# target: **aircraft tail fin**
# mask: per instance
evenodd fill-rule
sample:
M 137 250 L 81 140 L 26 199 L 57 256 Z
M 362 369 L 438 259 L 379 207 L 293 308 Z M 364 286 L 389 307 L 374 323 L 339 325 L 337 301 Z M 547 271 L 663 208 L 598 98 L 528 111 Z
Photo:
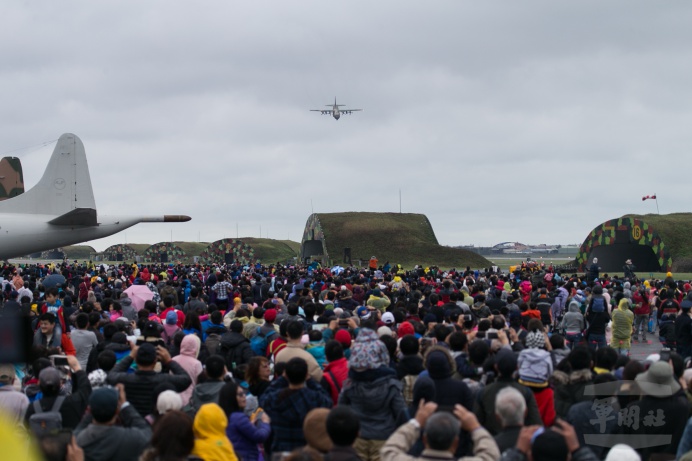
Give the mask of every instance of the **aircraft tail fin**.
M 0 213 L 40 214 L 61 216 L 78 209 L 87 209 L 96 210 L 95 202 L 89 173 L 85 150 L 82 142 L 76 135 L 67 133 L 61 136 L 58 141 L 44 173 L 40 180 L 34 187 L 22 194 L 7 200 L 0 202 Z

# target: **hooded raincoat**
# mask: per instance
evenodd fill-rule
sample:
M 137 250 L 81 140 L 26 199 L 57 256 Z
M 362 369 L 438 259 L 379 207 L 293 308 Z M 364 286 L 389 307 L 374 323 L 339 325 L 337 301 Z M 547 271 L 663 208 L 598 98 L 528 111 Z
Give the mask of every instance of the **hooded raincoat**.
M 581 312 L 579 303 L 573 300 L 569 303 L 568 312 L 564 315 L 560 327 L 566 331 L 564 332 L 574 334 L 583 332 L 585 328 L 585 322 L 584 317 Z
M 195 437 L 195 442 L 192 454 L 207 461 L 238 461 L 235 453 L 225 431 L 228 423 L 227 417 L 222 409 L 218 404 L 210 403 L 202 406 L 195 417 L 194 422 L 193 429 Z
M 181 343 L 180 351 L 180 355 L 173 358 L 188 374 L 192 381 L 189 387 L 183 391 L 180 395 L 184 406 L 188 404 L 196 386 L 198 377 L 202 373 L 203 369 L 202 365 L 197 358 L 201 346 L 201 342 L 198 336 L 191 334 L 184 337 Z
M 617 308 L 612 315 L 612 337 L 611 346 L 615 348 L 624 349 L 629 349 L 631 344 L 632 328 L 634 318 L 634 314 L 630 309 L 630 303 L 628 299 L 624 298 L 619 303 Z

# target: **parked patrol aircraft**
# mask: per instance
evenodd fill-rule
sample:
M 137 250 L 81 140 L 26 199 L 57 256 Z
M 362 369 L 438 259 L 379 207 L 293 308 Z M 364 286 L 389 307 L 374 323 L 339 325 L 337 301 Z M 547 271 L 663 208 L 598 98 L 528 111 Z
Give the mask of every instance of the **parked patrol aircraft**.
M 97 214 L 86 156 L 82 141 L 75 134 L 63 134 L 58 141 L 41 180 L 31 189 L 20 195 L 0 202 L 0 259 L 18 257 L 55 248 L 110 236 L 141 222 L 185 222 L 191 220 L 189 216 L 171 215 L 149 217 L 135 216 L 105 216 Z
M 362 111 L 362 109 L 339 109 L 339 107 L 343 107 L 345 105 L 338 105 L 335 98 L 334 104 L 329 104 L 325 106 L 332 108 L 328 110 L 324 110 L 316 109 L 309 111 L 314 111 L 321 112 L 322 115 L 332 115 L 338 121 L 342 113 L 343 114 L 350 114 L 356 111 Z

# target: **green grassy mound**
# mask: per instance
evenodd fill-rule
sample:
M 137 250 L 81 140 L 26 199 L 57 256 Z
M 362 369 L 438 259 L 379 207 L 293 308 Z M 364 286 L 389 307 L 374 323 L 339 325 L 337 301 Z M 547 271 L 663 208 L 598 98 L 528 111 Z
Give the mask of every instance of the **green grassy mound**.
M 253 248 L 255 257 L 260 260 L 263 264 L 273 264 L 279 262 L 284 263 L 291 260 L 299 254 L 300 244 L 297 242 L 277 240 L 262 238 L 253 238 L 247 237 L 238 239 Z
M 89 260 L 91 255 L 95 253 L 95 249 L 93 247 L 85 245 L 74 245 L 62 247 L 67 259 L 71 261 L 74 260 Z
M 344 248 L 351 248 L 351 256 L 354 263 L 359 259 L 368 259 L 375 254 L 381 265 L 388 261 L 392 264 L 401 264 L 407 269 L 417 264 L 426 266 L 436 265 L 442 268 L 459 268 L 469 266 L 476 268 L 489 266 L 490 262 L 482 256 L 467 250 L 447 247 L 439 245 L 430 222 L 425 215 L 417 214 L 346 212 L 348 213 L 321 213 L 317 215 L 324 234 L 324 239 L 329 257 L 334 263 L 341 263 Z

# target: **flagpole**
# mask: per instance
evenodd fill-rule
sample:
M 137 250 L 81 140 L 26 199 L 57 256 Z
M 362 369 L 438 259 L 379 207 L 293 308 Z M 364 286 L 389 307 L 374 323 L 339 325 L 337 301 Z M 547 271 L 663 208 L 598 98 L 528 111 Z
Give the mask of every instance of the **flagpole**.
M 657 195 L 656 193 L 654 194 L 656 198 L 655 199 L 657 208 L 657 212 L 659 216 L 660 214 L 659 208 L 658 206 Z

